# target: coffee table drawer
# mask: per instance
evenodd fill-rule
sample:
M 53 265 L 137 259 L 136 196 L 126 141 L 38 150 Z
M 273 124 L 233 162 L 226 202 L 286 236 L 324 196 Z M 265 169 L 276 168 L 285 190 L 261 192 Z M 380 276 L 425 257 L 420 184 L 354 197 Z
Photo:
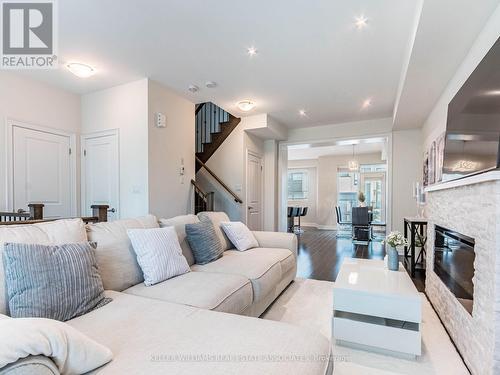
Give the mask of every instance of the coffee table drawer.
M 335 339 L 357 344 L 413 355 L 421 355 L 421 339 L 420 324 L 416 323 L 398 321 L 376 317 L 335 311 L 333 321 L 333 335 Z

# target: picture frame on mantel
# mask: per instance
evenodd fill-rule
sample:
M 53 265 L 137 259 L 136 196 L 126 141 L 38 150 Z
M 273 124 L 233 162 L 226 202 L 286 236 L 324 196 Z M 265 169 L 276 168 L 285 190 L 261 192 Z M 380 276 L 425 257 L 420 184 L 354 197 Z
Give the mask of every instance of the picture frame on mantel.
M 429 162 L 428 151 L 425 151 L 424 153 L 423 164 L 423 186 L 425 187 L 429 186 Z
M 436 173 L 435 182 L 438 183 L 442 181 L 443 175 L 444 158 L 445 136 L 445 132 L 443 132 L 436 140 Z
M 442 181 L 442 176 L 444 161 L 445 133 L 444 131 L 432 142 L 428 150 L 424 151 L 423 170 L 423 186 L 426 187 Z

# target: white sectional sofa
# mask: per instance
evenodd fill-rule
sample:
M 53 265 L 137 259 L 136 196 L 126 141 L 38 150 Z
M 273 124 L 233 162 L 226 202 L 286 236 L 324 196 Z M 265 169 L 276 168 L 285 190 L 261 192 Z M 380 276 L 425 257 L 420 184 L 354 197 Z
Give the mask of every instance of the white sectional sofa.
M 89 313 L 66 322 L 113 351 L 113 361 L 93 372 L 100 374 L 299 374 L 325 374 L 333 370 L 329 360 L 330 344 L 323 336 L 285 323 L 256 319 L 295 278 L 297 242 L 295 235 L 286 233 L 254 232 L 260 247 L 242 252 L 231 249 L 226 250 L 221 258 L 205 265 L 196 265 L 185 237 L 184 225 L 198 221 L 198 216 L 188 215 L 158 221 L 153 215 L 141 218 L 86 225 L 86 239 L 98 243 L 96 251 L 100 272 L 107 295 L 113 299 L 110 303 Z M 153 228 L 159 225 L 176 227 L 183 252 L 192 271 L 149 287 L 144 285 L 142 275 L 126 232 L 130 228 Z M 0 243 L 14 240 L 32 242 L 38 240 L 30 237 L 35 229 L 43 231 L 43 224 L 34 224 L 28 229 L 22 226 L 0 228 Z M 51 223 L 50 231 L 65 230 L 64 240 L 69 241 L 68 224 L 62 221 Z M 211 218 L 217 227 L 219 220 L 226 220 L 225 214 L 210 213 L 203 216 Z M 52 368 L 44 367 L 48 374 L 54 373 Z M 56 236 L 52 235 L 53 242 L 62 242 Z M 82 233 L 75 233 L 74 240 L 78 240 Z M 0 271 L 0 284 L 5 282 Z M 52 240 L 49 235 L 44 241 Z

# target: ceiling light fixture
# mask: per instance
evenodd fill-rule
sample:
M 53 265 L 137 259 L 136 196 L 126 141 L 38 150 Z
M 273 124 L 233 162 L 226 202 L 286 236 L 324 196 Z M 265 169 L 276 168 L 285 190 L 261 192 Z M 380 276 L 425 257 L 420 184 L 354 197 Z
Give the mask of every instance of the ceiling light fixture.
M 362 108 L 365 109 L 371 106 L 372 104 L 372 100 L 373 99 L 369 98 L 365 100 L 362 105 Z
M 237 103 L 237 107 L 242 111 L 247 112 L 255 108 L 256 104 L 250 100 L 243 100 Z
M 212 89 L 210 88 L 214 88 L 217 87 L 217 83 L 213 81 L 207 81 L 205 84 L 206 87 Z
M 78 77 L 83 78 L 87 78 L 96 73 L 95 68 L 89 65 L 81 63 L 77 63 L 76 62 L 72 63 L 68 63 L 66 66 L 69 71 Z
M 304 109 L 300 109 L 302 110 L 299 110 L 299 115 L 302 116 L 306 116 L 307 114 L 307 113 Z
M 352 161 L 351 159 L 348 163 L 348 168 L 349 170 L 354 172 L 359 171 L 359 163 L 355 158 L 355 144 L 353 144 L 352 147 Z
M 258 52 L 258 50 L 254 47 L 253 46 L 248 48 L 247 49 L 247 54 L 251 57 L 255 56 Z
M 367 22 L 368 20 L 365 16 L 361 15 L 361 16 L 355 18 L 355 23 L 356 27 L 360 30 L 366 27 L 367 26 Z

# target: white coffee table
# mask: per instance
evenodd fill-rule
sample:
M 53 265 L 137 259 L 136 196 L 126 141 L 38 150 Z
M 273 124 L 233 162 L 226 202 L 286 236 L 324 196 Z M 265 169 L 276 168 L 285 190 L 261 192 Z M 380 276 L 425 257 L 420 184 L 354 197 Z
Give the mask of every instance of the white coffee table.
M 338 344 L 354 344 L 369 348 L 400 353 L 411 356 L 421 355 L 421 330 L 422 314 L 421 297 L 410 278 L 400 263 L 400 271 L 389 271 L 382 260 L 373 260 L 346 258 L 343 262 L 334 286 L 333 335 Z

